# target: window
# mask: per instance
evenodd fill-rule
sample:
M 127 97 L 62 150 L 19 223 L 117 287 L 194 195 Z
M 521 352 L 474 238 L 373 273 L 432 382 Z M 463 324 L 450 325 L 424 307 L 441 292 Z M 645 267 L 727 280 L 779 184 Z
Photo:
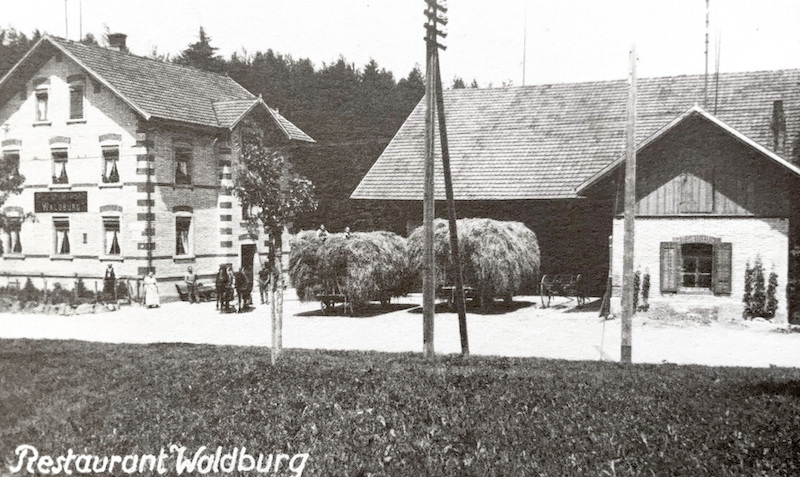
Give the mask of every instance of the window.
M 176 242 L 175 255 L 182 256 L 192 255 L 191 230 L 191 217 L 180 216 L 176 218 Z
M 48 120 L 48 98 L 49 94 L 47 89 L 36 89 L 36 121 L 44 122 Z
M 70 120 L 84 119 L 84 87 L 83 83 L 72 83 L 69 88 L 70 100 Z
M 70 255 L 69 225 L 69 218 L 58 217 L 53 219 L 54 220 L 55 238 L 55 255 Z
M 660 247 L 660 287 L 662 293 L 690 292 L 706 289 L 718 294 L 731 294 L 731 268 L 732 250 L 731 243 L 722 242 L 717 238 L 701 236 L 691 236 L 678 239 L 674 242 L 661 242 Z
M 8 253 L 22 254 L 22 244 L 20 238 L 20 234 L 22 219 L 17 217 L 9 217 L 7 225 L 8 243 Z
M 104 183 L 118 183 L 120 180 L 118 171 L 119 151 L 119 146 L 105 146 L 102 148 L 103 162 L 103 172 L 102 179 Z
M 190 166 L 191 166 L 192 152 L 190 148 L 186 147 L 175 147 L 175 161 L 176 165 L 175 174 L 175 184 L 191 184 L 191 179 L 190 175 L 191 171 Z
M 686 288 L 711 288 L 712 280 L 713 246 L 710 244 L 681 244 L 682 268 L 682 286 Z
M 52 184 L 68 184 L 69 182 L 67 172 L 68 152 L 66 148 L 62 149 L 53 149 L 52 152 L 53 169 Z
M 3 166 L 2 164 L 3 175 L 7 175 L 9 177 L 19 175 L 19 164 L 20 156 L 19 151 L 15 150 L 7 150 L 3 152 Z M 4 179 L 1 175 L 0 180 Z
M 121 254 L 119 239 L 120 227 L 120 221 L 119 217 L 103 217 L 104 239 L 104 251 L 105 255 L 112 255 L 117 256 Z

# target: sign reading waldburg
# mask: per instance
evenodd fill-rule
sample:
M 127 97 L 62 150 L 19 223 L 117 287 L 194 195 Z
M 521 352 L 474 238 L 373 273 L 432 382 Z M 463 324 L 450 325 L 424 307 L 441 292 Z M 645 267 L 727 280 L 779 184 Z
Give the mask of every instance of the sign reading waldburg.
M 87 212 L 87 191 L 81 191 L 75 192 L 67 191 L 62 192 L 34 192 L 34 211 L 37 213 L 46 213 L 50 212 L 59 213 Z

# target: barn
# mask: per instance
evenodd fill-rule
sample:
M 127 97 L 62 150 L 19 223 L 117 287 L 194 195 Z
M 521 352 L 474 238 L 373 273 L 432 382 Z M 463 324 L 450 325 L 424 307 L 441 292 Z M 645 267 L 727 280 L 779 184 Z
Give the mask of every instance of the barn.
M 637 93 L 637 147 L 642 159 L 637 180 L 638 200 L 637 217 L 643 223 L 637 230 L 636 267 L 652 274 L 654 299 L 679 300 L 687 296 L 741 306 L 744 267 L 759 256 L 767 269 L 775 268 L 781 289 L 779 319 L 786 319 L 788 313 L 785 292 L 789 270 L 789 242 L 797 223 L 791 204 L 798 177 L 796 164 L 800 155 L 800 70 L 723 73 L 707 90 L 703 74 L 639 79 Z M 622 194 L 620 175 L 624 154 L 627 81 L 622 80 L 490 89 L 452 89 L 444 93 L 455 197 L 459 216 L 522 221 L 537 233 L 542 254 L 542 273 L 581 273 L 591 279 L 593 295 L 602 295 L 610 266 L 617 295 L 621 284 Z M 425 110 L 421 101 L 350 197 L 357 200 L 400 201 L 409 227 L 421 223 L 422 209 Z M 437 214 L 444 215 L 444 191 L 440 157 L 437 150 L 436 190 Z

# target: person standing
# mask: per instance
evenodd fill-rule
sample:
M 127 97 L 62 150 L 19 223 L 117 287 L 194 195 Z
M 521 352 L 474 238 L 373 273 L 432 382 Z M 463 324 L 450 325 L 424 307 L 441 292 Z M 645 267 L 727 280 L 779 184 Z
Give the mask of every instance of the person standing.
M 160 297 L 159 299 L 157 280 L 155 279 L 153 271 L 149 271 L 147 275 L 144 280 L 145 296 L 145 304 L 148 308 L 159 307 L 160 305 Z
M 199 302 L 198 294 L 197 289 L 197 277 L 193 270 L 192 266 L 188 266 L 187 271 L 184 278 L 185 283 L 187 287 L 187 292 L 190 304 L 193 303 Z
M 116 283 L 115 273 L 112 264 L 108 264 L 104 277 L 103 282 L 103 286 L 104 300 L 107 302 L 116 302 L 116 291 L 115 287 Z
M 258 284 L 260 293 L 261 304 L 268 304 L 269 300 L 269 296 L 270 272 L 267 263 L 262 263 L 261 269 L 258 274 L 259 280 Z

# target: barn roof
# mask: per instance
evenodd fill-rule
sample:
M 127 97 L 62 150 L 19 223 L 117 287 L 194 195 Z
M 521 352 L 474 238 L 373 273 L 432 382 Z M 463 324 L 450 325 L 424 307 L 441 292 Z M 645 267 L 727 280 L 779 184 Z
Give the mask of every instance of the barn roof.
M 21 81 L 27 81 L 39 66 L 57 52 L 61 52 L 80 66 L 97 82 L 102 84 L 118 96 L 144 119 L 157 118 L 212 127 L 231 128 L 257 104 L 262 104 L 289 138 L 304 141 L 313 141 L 310 137 L 231 78 L 221 75 L 97 46 L 80 43 L 46 35 L 0 80 L 0 90 L 11 89 Z
M 627 80 L 619 80 L 492 89 L 453 89 L 444 92 L 444 98 L 455 198 L 461 200 L 493 200 L 575 198 L 578 186 L 623 155 L 626 114 Z M 761 147 L 773 149 L 773 110 L 775 101 L 783 100 L 787 150 L 797 139 L 800 128 L 800 69 L 720 74 L 718 92 L 711 80 L 709 98 L 714 116 Z M 353 193 L 354 199 L 405 200 L 422 200 L 423 187 L 424 135 L 424 98 L 414 110 Z M 639 79 L 637 93 L 637 145 L 651 136 L 704 98 L 705 79 L 702 74 Z M 437 145 L 436 170 L 436 198 L 444 199 L 440 152 Z

